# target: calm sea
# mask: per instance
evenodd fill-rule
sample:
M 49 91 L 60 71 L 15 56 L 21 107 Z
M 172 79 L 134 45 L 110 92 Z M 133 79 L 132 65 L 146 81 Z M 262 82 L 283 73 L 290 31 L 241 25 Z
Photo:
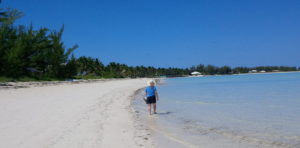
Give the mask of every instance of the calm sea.
M 158 104 L 158 115 L 148 116 L 145 103 L 142 100 L 141 94 L 137 94 L 134 104 L 139 116 L 144 124 L 153 131 L 157 147 L 187 147 L 220 148 L 300 148 L 300 72 L 293 73 L 254 74 L 244 75 L 213 76 L 201 77 L 191 77 L 166 79 L 166 84 L 158 86 L 158 90 L 160 97 Z

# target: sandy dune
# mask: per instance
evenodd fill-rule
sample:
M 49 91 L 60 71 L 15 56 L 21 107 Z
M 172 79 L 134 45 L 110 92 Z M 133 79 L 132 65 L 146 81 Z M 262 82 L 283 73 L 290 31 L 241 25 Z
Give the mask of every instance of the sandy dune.
M 90 83 L 70 84 L 64 84 L 52 86 L 36 87 L 13 89 L 4 89 L 0 90 L 0 148 L 91 148 L 98 147 L 109 148 L 128 147 L 132 148 L 137 147 L 152 147 L 152 141 L 146 136 L 150 134 L 136 122 L 130 106 L 130 100 L 135 90 L 144 87 L 147 79 L 126 79 L 120 80 L 102 81 Z

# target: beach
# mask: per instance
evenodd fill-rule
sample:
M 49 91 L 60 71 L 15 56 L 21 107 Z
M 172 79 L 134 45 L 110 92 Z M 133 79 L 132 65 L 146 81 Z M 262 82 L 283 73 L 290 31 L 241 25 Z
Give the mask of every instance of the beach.
M 30 148 L 34 147 L 43 148 L 91 148 L 96 147 L 115 148 L 128 147 L 132 148 L 139 147 L 150 147 L 197 148 L 201 147 L 210 148 L 255 148 L 259 147 L 266 148 L 299 148 L 299 121 L 299 99 L 300 77 L 299 73 L 273 73 L 261 75 L 241 75 L 201 77 L 187 77 L 167 79 L 159 79 L 158 92 L 160 97 L 157 114 L 149 116 L 146 109 L 145 102 L 141 99 L 143 95 L 143 90 L 149 78 L 137 79 L 110 79 L 43 82 L 16 82 L 2 83 L 0 87 L 0 148 Z
M 145 87 L 147 79 L 116 79 L 114 80 L 91 81 L 84 83 L 79 82 L 51 83 L 43 85 L 39 81 L 28 86 L 28 83 L 22 83 L 21 87 L 13 87 L 17 84 L 2 85 L 0 91 L 0 147 L 7 148 L 34 148 L 64 148 L 68 147 L 73 148 L 85 148 L 102 147 L 109 148 L 128 147 L 132 148 L 137 147 L 154 147 L 150 137 L 151 135 L 150 131 L 137 121 L 133 108 L 131 106 L 131 101 L 136 90 Z

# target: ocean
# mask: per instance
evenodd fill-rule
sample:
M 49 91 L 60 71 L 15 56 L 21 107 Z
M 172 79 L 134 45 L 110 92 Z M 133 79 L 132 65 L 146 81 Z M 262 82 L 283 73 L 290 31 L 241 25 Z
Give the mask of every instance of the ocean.
M 157 103 L 158 114 L 149 116 L 147 112 L 146 104 L 142 101 L 143 91 L 136 95 L 133 105 L 142 123 L 146 125 L 153 133 L 153 139 L 156 147 L 172 147 L 177 148 L 186 147 L 209 148 L 300 148 L 300 72 L 292 73 L 273 73 L 255 74 L 214 76 L 196 77 L 172 78 L 165 79 L 165 84 L 157 86 L 160 99 Z

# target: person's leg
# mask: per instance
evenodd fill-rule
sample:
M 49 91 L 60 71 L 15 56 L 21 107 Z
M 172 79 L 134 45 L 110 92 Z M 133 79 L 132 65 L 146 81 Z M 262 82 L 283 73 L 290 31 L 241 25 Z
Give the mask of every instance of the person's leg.
M 150 103 L 146 105 L 148 105 L 148 111 L 151 116 L 151 104 Z
M 154 114 L 156 114 L 156 103 L 153 104 Z

